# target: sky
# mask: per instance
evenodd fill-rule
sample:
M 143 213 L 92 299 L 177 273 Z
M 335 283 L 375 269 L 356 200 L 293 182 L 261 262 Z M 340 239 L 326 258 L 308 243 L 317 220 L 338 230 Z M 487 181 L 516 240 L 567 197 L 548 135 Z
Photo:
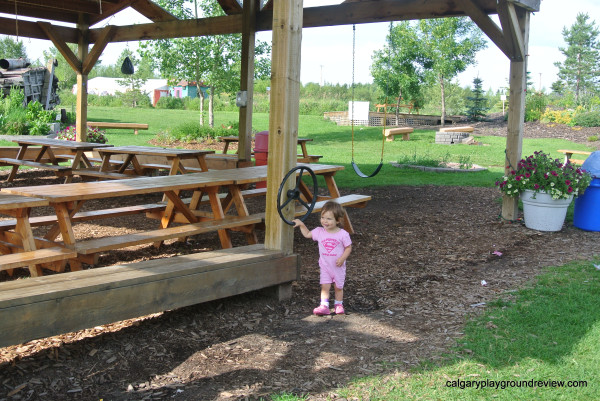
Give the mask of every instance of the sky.
M 528 66 L 530 79 L 538 90 L 543 89 L 549 91 L 552 83 L 557 80 L 557 69 L 554 65 L 554 61 L 563 61 L 564 57 L 558 48 L 566 46 L 562 36 L 563 27 L 570 28 L 579 12 L 587 13 L 600 28 L 600 0 L 542 0 L 539 12 L 533 14 L 531 19 Z M 353 64 L 353 29 L 349 26 L 310 28 L 303 29 L 301 65 L 301 80 L 303 84 L 310 83 L 351 84 Z M 477 54 L 477 64 L 470 67 L 455 79 L 462 86 L 472 87 L 474 77 L 482 79 L 484 89 L 501 90 L 508 87 L 509 67 L 509 59 L 488 39 L 488 47 Z M 382 49 L 389 29 L 389 23 L 360 24 L 356 26 L 356 42 L 354 62 L 354 82 L 359 83 L 368 83 L 373 82 L 370 72 L 371 59 L 374 51 Z M 114 64 L 124 48 L 137 49 L 137 42 L 109 44 L 100 58 L 104 65 Z M 133 23 L 148 23 L 147 19 L 131 9 L 127 9 L 108 20 L 105 24 L 122 25 Z M 31 60 L 43 59 L 43 50 L 47 50 L 52 44 L 48 41 L 22 38 Z M 304 0 L 305 7 L 339 3 L 341 0 Z M 271 41 L 271 32 L 259 32 L 256 38 L 263 41 Z

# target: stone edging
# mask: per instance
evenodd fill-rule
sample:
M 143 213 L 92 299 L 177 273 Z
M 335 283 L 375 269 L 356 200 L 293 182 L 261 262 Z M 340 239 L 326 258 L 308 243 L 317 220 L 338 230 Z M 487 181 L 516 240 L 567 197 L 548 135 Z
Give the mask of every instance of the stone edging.
M 473 168 L 469 169 L 450 168 L 444 167 L 431 167 L 415 165 L 404 164 L 400 164 L 396 162 L 390 162 L 391 165 L 398 168 L 410 168 L 428 172 L 465 172 L 463 173 L 474 172 L 484 171 L 488 169 L 478 165 L 473 164 Z

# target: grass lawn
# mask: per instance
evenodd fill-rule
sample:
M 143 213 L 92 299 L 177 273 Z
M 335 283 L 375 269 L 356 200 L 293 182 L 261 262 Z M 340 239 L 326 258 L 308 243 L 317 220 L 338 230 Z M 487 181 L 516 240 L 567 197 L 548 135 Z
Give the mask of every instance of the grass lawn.
M 299 125 L 299 137 L 306 137 L 314 139 L 308 145 L 309 153 L 323 155 L 322 163 L 343 165 L 347 168 L 336 175 L 336 181 L 340 187 L 349 189 L 372 186 L 409 185 L 460 185 L 490 187 L 503 173 L 506 139 L 501 137 L 475 137 L 476 141 L 481 142 L 483 146 L 475 146 L 458 144 L 452 146 L 435 144 L 435 130 L 415 130 L 409 141 L 396 140 L 392 142 L 382 142 L 382 128 L 356 126 L 354 130 L 354 160 L 365 174 L 369 174 L 374 171 L 381 161 L 381 147 L 384 146 L 383 166 L 379 174 L 373 178 L 365 179 L 356 175 L 351 167 L 353 156 L 353 149 L 351 127 L 343 127 L 317 116 L 300 116 Z M 139 131 L 139 135 L 134 135 L 130 130 L 106 130 L 109 143 L 118 145 L 145 145 L 158 134 L 166 131 L 182 123 L 198 121 L 199 115 L 196 111 L 178 110 L 118 108 L 103 107 L 89 107 L 88 112 L 88 119 L 93 121 L 149 123 L 149 131 Z M 463 173 L 459 172 L 439 173 L 396 168 L 389 164 L 393 161 L 403 160 L 408 158 L 442 160 L 458 162 L 464 160 L 487 168 L 487 171 Z M 564 157 L 555 150 L 563 148 L 586 150 L 594 150 L 565 140 L 551 139 L 525 139 L 523 145 L 523 155 L 528 155 L 537 150 L 543 150 L 558 158 Z M 268 130 L 268 113 L 253 113 L 253 131 Z M 238 118 L 237 112 L 220 112 L 215 114 L 215 125 L 227 125 Z M 0 141 L 0 146 L 15 145 L 10 142 Z

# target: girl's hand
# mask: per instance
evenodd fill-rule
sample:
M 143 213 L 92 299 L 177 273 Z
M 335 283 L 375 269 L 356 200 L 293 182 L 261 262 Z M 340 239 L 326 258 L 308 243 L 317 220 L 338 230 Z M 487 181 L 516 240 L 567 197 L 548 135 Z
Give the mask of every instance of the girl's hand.
M 337 267 L 341 267 L 343 264 L 345 260 L 341 258 L 338 258 L 336 261 L 336 265 Z
M 295 219 L 291 221 L 294 223 L 294 228 L 302 226 L 303 224 L 299 219 Z

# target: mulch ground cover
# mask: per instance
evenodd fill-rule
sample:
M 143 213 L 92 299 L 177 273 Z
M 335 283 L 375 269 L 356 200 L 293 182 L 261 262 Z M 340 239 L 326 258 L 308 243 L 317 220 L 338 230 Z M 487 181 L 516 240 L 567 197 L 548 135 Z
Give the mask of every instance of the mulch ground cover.
M 348 209 L 354 226 L 353 251 L 349 259 L 345 297 L 346 315 L 319 317 L 310 314 L 319 301 L 317 245 L 295 232 L 295 250 L 301 257 L 301 279 L 294 283 L 292 299 L 279 303 L 262 291 L 52 337 L 0 349 L 0 400 L 167 400 L 230 400 L 257 399 L 284 392 L 307 396 L 309 400 L 338 399 L 336 388 L 347 385 L 353 378 L 406 370 L 424 360 L 440 358 L 460 338 L 466 318 L 483 310 L 488 302 L 499 297 L 511 297 L 515 290 L 528 284 L 546 266 L 597 256 L 598 234 L 567 225 L 558 233 L 544 233 L 527 229 L 520 222 L 510 223 L 500 220 L 500 193 L 493 188 L 423 186 L 360 189 L 360 193 L 374 196 L 365 209 Z M 185 243 L 170 242 L 160 248 L 144 246 L 108 253 L 100 257 L 99 266 L 220 248 L 216 235 L 201 235 Z M 127 220 L 79 224 L 77 235 L 95 237 L 114 232 L 155 228 L 156 222 L 130 215 Z M 33 171 L 20 174 L 14 185 L 30 185 L 60 181 L 44 173 Z M 0 280 L 11 280 L 28 276 L 23 271 L 12 277 L 1 271 Z M 310 229 L 319 223 L 316 214 L 306 220 Z M 122 201 L 105 201 L 102 207 L 122 206 Z M 243 235 L 233 235 L 236 246 L 245 244 Z

